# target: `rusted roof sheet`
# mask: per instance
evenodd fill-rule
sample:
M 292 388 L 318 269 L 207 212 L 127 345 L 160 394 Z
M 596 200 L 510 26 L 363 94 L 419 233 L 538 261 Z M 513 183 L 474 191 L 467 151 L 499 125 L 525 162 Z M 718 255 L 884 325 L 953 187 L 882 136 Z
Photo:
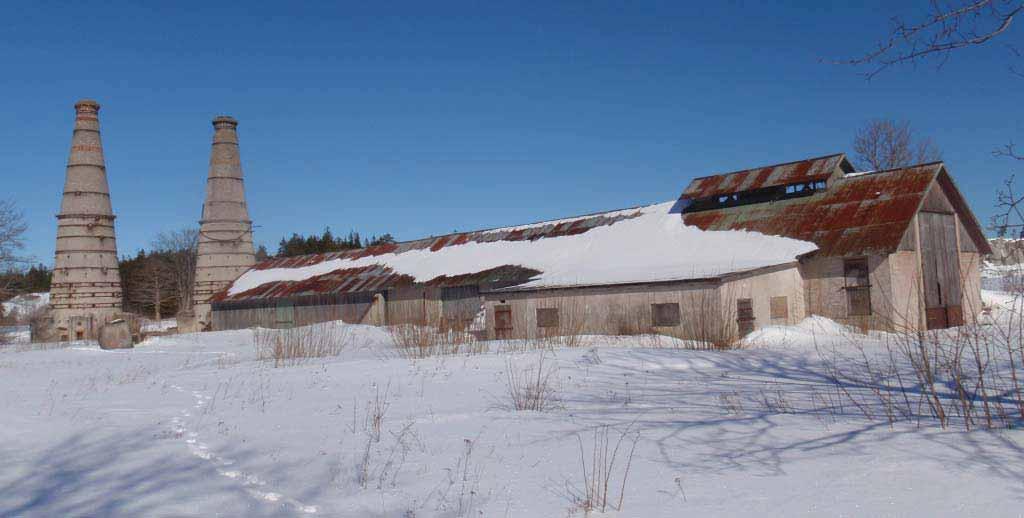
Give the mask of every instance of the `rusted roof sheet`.
M 264 284 L 250 290 L 229 296 L 224 292 L 217 294 L 211 301 L 216 302 L 231 302 L 244 300 L 290 298 L 314 295 L 358 293 L 375 293 L 384 292 L 390 289 L 410 287 L 442 288 L 458 286 L 468 286 L 503 287 L 525 282 L 540 272 L 515 266 L 505 266 L 471 274 L 454 276 L 441 276 L 424 283 L 417 284 L 411 276 L 396 273 L 391 268 L 380 265 L 341 269 L 322 275 L 299 281 L 276 282 Z
M 818 254 L 830 256 L 860 255 L 872 253 L 889 253 L 895 251 L 933 181 L 944 170 L 941 162 L 876 173 L 860 173 L 836 178 L 831 182 L 827 190 L 807 197 L 683 214 L 684 222 L 706 230 L 747 230 L 814 242 L 819 248 Z
M 331 253 L 270 259 L 253 266 L 257 270 L 304 267 L 335 259 L 355 259 L 420 250 L 436 252 L 445 248 L 470 243 L 484 243 L 502 241 L 528 241 L 582 234 L 596 228 L 640 216 L 642 212 L 640 207 L 520 226 L 453 234 L 405 242 Z M 300 281 L 286 281 L 267 283 L 246 291 L 229 296 L 226 289 L 210 298 L 212 302 L 225 302 L 256 299 L 268 299 L 323 294 L 333 294 L 384 291 L 388 289 L 414 285 L 413 277 L 398 274 L 385 265 L 374 265 L 369 267 L 345 268 Z M 527 282 L 541 272 L 513 265 L 505 266 L 466 275 L 442 276 L 420 284 L 429 287 L 446 287 L 464 285 L 503 287 Z
M 697 199 L 775 186 L 822 180 L 826 180 L 835 173 L 846 160 L 843 153 L 816 158 L 716 175 L 697 178 L 693 180 L 682 194 L 684 198 Z

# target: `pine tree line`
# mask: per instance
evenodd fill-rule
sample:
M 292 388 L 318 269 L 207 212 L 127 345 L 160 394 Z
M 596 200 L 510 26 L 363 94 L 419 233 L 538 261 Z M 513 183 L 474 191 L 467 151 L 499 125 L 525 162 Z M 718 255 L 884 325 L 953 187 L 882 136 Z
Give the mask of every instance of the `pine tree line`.
M 4 293 L 0 293 L 0 299 L 9 298 L 7 297 L 25 293 L 37 293 L 49 291 L 52 277 L 52 270 L 43 264 L 33 266 L 26 270 L 19 270 L 13 269 L 4 273 L 0 273 L 0 286 L 4 287 Z
M 395 243 L 395 239 L 388 233 L 381 236 L 374 236 L 368 239 L 363 238 L 357 231 L 350 231 L 346 237 L 335 237 L 328 226 L 320 235 L 313 234 L 306 236 L 295 233 L 288 239 L 281 238 L 276 257 L 290 257 L 302 255 L 334 252 L 357 249 L 385 244 Z

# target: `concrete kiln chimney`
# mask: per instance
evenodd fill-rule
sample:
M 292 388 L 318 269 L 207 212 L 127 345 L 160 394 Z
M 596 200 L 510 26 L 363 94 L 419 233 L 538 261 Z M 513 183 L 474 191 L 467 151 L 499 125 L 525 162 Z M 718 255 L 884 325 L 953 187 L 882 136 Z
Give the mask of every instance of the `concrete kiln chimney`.
M 209 328 L 211 308 L 209 301 L 211 296 L 223 289 L 256 263 L 252 238 L 252 225 L 246 205 L 243 176 L 239 153 L 237 130 L 238 121 L 228 116 L 217 116 L 213 120 L 214 133 L 209 168 L 206 195 L 201 218 L 196 270 L 193 293 L 195 323 L 182 327 L 200 330 Z
M 100 326 L 122 311 L 122 295 L 118 264 L 114 220 L 98 121 L 99 104 L 92 100 L 81 100 L 75 104 L 76 116 L 60 212 L 57 216 L 57 230 L 55 264 L 51 292 L 51 305 L 53 312 L 52 339 L 70 340 L 96 338 Z

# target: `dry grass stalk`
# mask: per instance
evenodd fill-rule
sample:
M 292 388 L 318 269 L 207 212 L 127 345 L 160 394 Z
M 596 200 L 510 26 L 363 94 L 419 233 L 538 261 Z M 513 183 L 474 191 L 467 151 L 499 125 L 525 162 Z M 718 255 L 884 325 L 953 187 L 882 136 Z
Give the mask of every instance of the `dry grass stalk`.
M 589 454 L 589 465 L 582 437 L 577 433 L 582 471 L 583 485 L 582 491 L 571 491 L 574 500 L 573 507 L 587 514 L 594 512 L 606 512 L 610 509 L 622 512 L 624 496 L 635 450 L 640 437 L 638 433 L 631 433 L 630 426 L 623 430 L 616 439 L 612 439 L 610 426 L 604 425 L 595 430 Z M 619 479 L 618 497 L 616 499 L 611 492 L 614 488 L 615 478 Z
M 388 332 L 400 356 L 407 359 L 419 359 L 437 356 L 444 356 L 462 354 L 479 354 L 486 351 L 485 345 L 477 340 L 474 335 L 458 328 L 444 325 L 437 327 L 425 324 L 402 324 L 387 327 Z
M 731 293 L 723 294 L 706 290 L 699 290 L 683 294 L 683 316 L 679 338 L 694 342 L 689 348 L 698 348 L 727 349 L 733 347 L 737 339 L 735 329 L 735 303 Z M 722 306 L 721 299 L 732 302 Z
M 351 341 L 347 327 L 329 323 L 285 329 L 270 329 L 258 328 L 254 330 L 254 345 L 258 360 L 273 360 L 275 367 L 298 364 L 307 359 L 336 356 L 346 349 Z
M 850 360 L 837 351 L 819 352 L 826 360 L 826 368 L 842 400 L 849 401 L 870 421 L 884 415 L 890 426 L 901 421 L 914 421 L 919 424 L 930 418 L 941 427 L 960 426 L 967 430 L 1017 427 L 1024 416 L 1024 398 L 1021 392 L 1021 367 L 1024 363 L 1024 299 L 1018 294 L 1011 306 L 989 321 L 970 322 L 956 328 L 929 331 L 896 325 L 890 327 L 896 331 L 884 334 L 880 351 L 868 352 L 862 343 L 863 337 L 851 337 L 847 351 L 858 355 Z M 965 307 L 964 314 L 978 315 L 981 308 Z
M 514 409 L 518 411 L 536 411 L 540 412 L 550 410 L 558 405 L 558 371 L 557 366 L 545 366 L 545 355 L 542 351 L 536 364 L 525 368 L 518 368 L 511 359 L 506 362 L 507 383 L 508 393 Z

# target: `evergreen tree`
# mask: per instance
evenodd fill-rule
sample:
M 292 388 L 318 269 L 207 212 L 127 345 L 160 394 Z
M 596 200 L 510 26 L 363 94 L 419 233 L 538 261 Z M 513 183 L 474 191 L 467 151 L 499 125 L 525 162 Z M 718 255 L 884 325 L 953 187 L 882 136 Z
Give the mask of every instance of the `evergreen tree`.
M 388 244 L 392 244 L 397 243 L 395 239 L 390 233 L 386 233 L 378 237 L 375 236 L 368 242 L 367 246 L 376 246 Z
M 374 245 L 394 243 L 394 239 L 389 233 L 365 241 L 357 231 L 352 230 L 344 237 L 335 236 L 328 226 L 320 235 L 314 234 L 307 236 L 294 233 L 287 239 L 282 238 L 279 243 L 276 257 L 290 257 L 302 255 L 325 253 L 357 249 Z M 260 252 L 257 252 L 257 258 L 261 260 Z M 261 246 L 262 253 L 266 253 L 265 248 Z

